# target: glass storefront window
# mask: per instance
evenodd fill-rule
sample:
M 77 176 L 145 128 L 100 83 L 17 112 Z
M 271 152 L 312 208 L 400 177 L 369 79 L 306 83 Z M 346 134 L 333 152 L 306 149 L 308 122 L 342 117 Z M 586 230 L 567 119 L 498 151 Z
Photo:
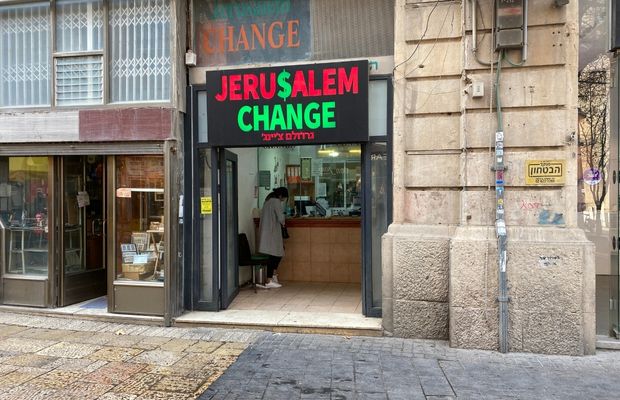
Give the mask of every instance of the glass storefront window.
M 260 200 L 261 204 L 269 192 L 277 187 L 284 186 L 289 189 L 289 199 L 287 205 L 287 214 L 291 216 L 361 216 L 361 145 L 340 144 L 338 145 L 302 146 L 258 149 L 259 169 Z
M 48 237 L 49 233 L 48 224 L 48 195 L 49 183 L 48 178 L 49 162 L 47 157 L 0 157 L 0 218 L 5 234 L 6 247 L 2 253 L 6 273 L 11 274 L 48 276 L 49 254 Z
M 164 236 L 165 229 L 164 212 L 164 161 L 162 156 L 117 156 L 116 161 L 116 185 L 115 189 L 116 207 L 115 235 L 116 251 L 116 280 L 164 281 L 164 253 L 165 249 Z

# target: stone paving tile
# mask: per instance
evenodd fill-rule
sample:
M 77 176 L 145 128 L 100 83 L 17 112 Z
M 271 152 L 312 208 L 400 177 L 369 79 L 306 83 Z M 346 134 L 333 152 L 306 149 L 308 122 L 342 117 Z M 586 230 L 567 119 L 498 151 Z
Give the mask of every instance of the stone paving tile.
M 12 389 L 1 394 L 1 398 L 4 400 L 46 400 L 55 398 L 57 390 L 49 388 L 43 388 L 35 386 L 26 385 L 22 385 Z
M 110 362 L 85 376 L 81 380 L 85 382 L 90 382 L 110 385 L 117 385 L 125 381 L 130 378 L 135 374 L 143 370 L 145 366 L 144 364 L 116 362 Z
M 58 398 L 67 399 L 78 399 L 82 400 L 97 399 L 105 393 L 113 389 L 114 385 L 109 385 L 97 383 L 77 381 L 68 385 L 63 389 L 56 392 L 56 396 L 61 396 Z
M 212 353 L 224 344 L 220 342 L 200 341 L 185 349 L 186 352 L 197 353 Z
M 10 336 L 14 334 L 15 334 L 28 330 L 28 328 L 20 326 L 9 326 L 4 325 L 0 326 L 0 337 Z
M 38 367 L 46 369 L 52 369 L 54 363 L 59 359 L 56 357 L 52 357 L 41 355 L 29 353 L 23 354 L 16 355 L 3 360 L 3 364 L 8 365 L 22 366 L 31 367 Z
M 143 339 L 131 347 L 139 348 L 147 350 L 153 350 L 157 348 L 171 340 L 170 338 L 158 337 L 144 337 Z
M 61 340 L 75 332 L 70 330 L 60 329 L 50 329 L 32 328 L 34 329 L 29 329 L 20 333 L 20 337 L 24 338 L 28 338 L 50 340 Z
M 156 374 L 146 373 L 137 373 L 130 376 L 130 377 L 120 384 L 115 387 L 111 392 L 118 393 L 124 393 L 136 395 L 138 396 L 147 391 L 160 380 L 164 377 Z
M 136 349 L 124 347 L 104 347 L 87 356 L 90 358 L 95 360 L 116 361 L 125 361 L 130 359 L 144 351 L 141 349 Z
M 99 397 L 99 400 L 133 400 L 137 399 L 137 395 L 125 393 L 108 392 Z
M 188 395 L 181 393 L 173 393 L 162 391 L 147 391 L 137 397 L 137 400 L 184 400 L 188 399 Z M 192 398 L 194 397 L 189 397 Z
M 174 364 L 183 358 L 184 354 L 176 352 L 159 350 L 151 350 L 142 352 L 131 360 L 132 362 L 165 366 L 169 366 Z
M 74 332 L 64 338 L 63 337 L 63 341 L 99 345 L 104 345 L 116 340 L 118 336 L 111 333 L 103 332 L 79 331 L 78 332 Z
M 51 340 L 44 340 L 17 337 L 13 338 L 5 338 L 0 341 L 0 351 L 9 351 L 27 353 L 37 352 L 41 350 L 56 344 L 56 342 Z
M 152 390 L 156 391 L 171 392 L 185 393 L 190 394 L 194 393 L 198 388 L 200 388 L 204 381 L 204 379 L 182 377 L 180 376 L 163 376 L 157 383 L 152 386 Z
M 189 347 L 195 344 L 196 340 L 178 339 L 175 338 L 161 345 L 159 349 L 167 351 L 180 352 L 185 351 Z
M 69 358 L 82 358 L 87 356 L 93 353 L 101 348 L 100 346 L 87 344 L 77 343 L 63 342 L 59 342 L 42 350 L 37 352 L 37 354 L 51 356 Z
M 95 371 L 103 366 L 108 364 L 108 362 L 103 360 L 80 359 L 68 358 L 58 358 L 56 361 L 46 366 L 48 368 L 56 369 L 61 370 L 76 370 L 88 373 Z
M 58 370 L 51 371 L 41 375 L 29 381 L 28 384 L 35 387 L 50 389 L 61 389 L 83 377 L 86 373 L 79 371 Z
M 0 379 L 0 388 L 8 389 L 20 385 L 33 379 L 47 372 L 47 370 L 37 368 L 29 367 L 19 367 L 11 372 L 7 374 L 2 376 L 2 379 Z

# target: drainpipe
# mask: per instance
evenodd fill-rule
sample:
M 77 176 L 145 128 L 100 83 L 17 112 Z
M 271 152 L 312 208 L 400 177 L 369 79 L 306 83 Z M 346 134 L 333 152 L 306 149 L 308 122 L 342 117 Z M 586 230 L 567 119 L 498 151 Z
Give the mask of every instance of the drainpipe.
M 500 88 L 501 63 L 505 53 L 501 50 L 496 75 L 496 80 L 495 84 L 496 96 L 495 95 L 498 127 L 495 137 L 495 157 L 494 168 L 496 180 L 496 232 L 498 243 L 499 293 L 498 297 L 499 307 L 499 348 L 501 353 L 508 353 L 508 304 L 509 300 L 508 296 L 506 271 L 507 253 L 506 249 L 507 237 L 505 218 L 504 201 L 505 183 L 504 174 L 505 170 L 504 157 L 504 143 L 503 120 L 501 107 Z

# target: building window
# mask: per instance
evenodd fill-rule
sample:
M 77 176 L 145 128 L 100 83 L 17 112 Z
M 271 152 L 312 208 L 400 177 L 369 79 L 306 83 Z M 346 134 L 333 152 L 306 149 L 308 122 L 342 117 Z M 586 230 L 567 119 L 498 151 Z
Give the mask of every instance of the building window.
M 109 22 L 111 50 L 110 61 L 110 89 L 112 102 L 139 102 L 168 100 L 170 96 L 171 61 L 170 56 L 170 8 L 167 0 L 111 0 L 110 5 L 110 15 Z
M 0 7 L 0 107 L 15 107 L 44 106 L 50 104 L 50 89 L 49 85 L 50 67 L 49 53 L 50 49 L 49 37 L 50 33 L 49 3 L 36 3 L 23 5 Z
M 53 100 L 55 106 L 99 105 L 107 103 L 167 102 L 171 97 L 171 76 L 172 70 L 171 49 L 170 0 L 108 0 L 107 26 L 105 0 L 56 0 L 54 8 L 56 21 L 52 24 L 49 2 L 0 6 L 0 107 L 32 107 L 49 106 Z
M 58 106 L 76 105 L 103 104 L 103 11 L 102 0 L 79 1 L 75 0 L 59 0 L 56 4 L 55 98 Z

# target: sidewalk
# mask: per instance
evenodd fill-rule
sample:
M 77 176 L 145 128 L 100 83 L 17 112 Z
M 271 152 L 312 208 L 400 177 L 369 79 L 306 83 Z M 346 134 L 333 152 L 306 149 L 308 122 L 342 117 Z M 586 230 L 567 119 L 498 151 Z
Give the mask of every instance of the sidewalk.
M 451 349 L 446 342 L 391 338 L 353 337 L 304 334 L 281 334 L 258 331 L 209 328 L 166 328 L 154 326 L 86 320 L 73 317 L 37 316 L 0 311 L 0 399 L 191 399 L 303 399 L 382 399 L 386 400 L 453 399 L 614 399 L 620 398 L 620 351 L 599 350 L 595 356 L 581 357 L 553 356 L 513 353 L 504 355 L 485 351 Z
M 238 360 L 199 398 L 213 400 L 244 399 L 286 400 L 295 399 L 360 399 L 403 400 L 432 399 L 528 399 L 620 399 L 620 351 L 598 351 L 596 355 L 584 357 L 551 356 L 517 353 L 506 354 L 484 351 L 451 349 L 446 342 L 389 338 L 347 337 L 291 334 L 272 334 L 261 338 L 242 353 Z
M 68 400 L 107 399 L 187 399 L 196 398 L 231 365 L 242 351 L 263 333 L 251 331 L 197 328 L 166 328 L 155 326 L 105 322 L 68 317 L 45 316 L 0 312 L 0 399 L 59 399 Z

